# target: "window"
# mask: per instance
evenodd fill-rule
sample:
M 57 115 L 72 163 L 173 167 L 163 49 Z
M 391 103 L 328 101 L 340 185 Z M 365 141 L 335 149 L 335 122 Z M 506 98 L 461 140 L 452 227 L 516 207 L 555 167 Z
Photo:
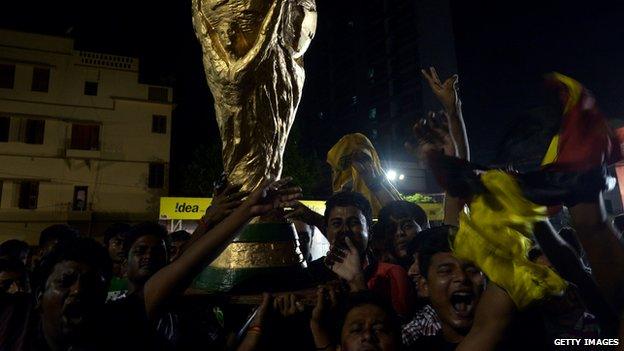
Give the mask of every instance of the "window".
M 159 189 L 164 187 L 165 165 L 161 163 L 151 163 L 149 166 L 148 187 L 151 188 L 159 188 Z
M 168 90 L 167 88 L 157 87 L 149 87 L 148 90 L 148 100 L 152 101 L 167 102 L 168 102 L 169 99 L 168 94 Z
M 75 211 L 86 211 L 87 209 L 88 191 L 88 187 L 86 186 L 75 186 L 74 189 L 74 193 L 72 209 Z
M 98 92 L 98 82 L 94 82 L 86 81 L 84 87 L 84 95 L 95 96 L 97 96 Z
M 369 120 L 376 120 L 377 116 L 377 109 L 375 108 L 371 108 L 370 110 L 369 108 L 368 116 Z
M 9 140 L 10 126 L 10 117 L 0 117 L 0 142 L 8 142 Z
M 44 138 L 45 124 L 45 120 L 26 119 L 25 131 L 23 141 L 28 144 L 43 144 Z
M 32 91 L 41 92 L 48 92 L 50 75 L 50 68 L 43 68 L 35 67 L 33 69 L 33 73 L 31 89 Z
M 20 181 L 19 194 L 18 207 L 21 209 L 36 209 L 37 205 L 39 189 L 39 182 L 35 181 Z
M 100 148 L 99 141 L 100 125 L 84 124 L 72 124 L 72 132 L 71 136 L 70 149 L 79 150 L 99 150 Z
M 162 115 L 153 115 L 152 122 L 152 132 L 155 133 L 166 134 L 167 126 L 167 117 Z
M 14 85 L 15 75 L 15 65 L 7 64 L 0 64 L 0 88 L 2 88 L 13 89 Z

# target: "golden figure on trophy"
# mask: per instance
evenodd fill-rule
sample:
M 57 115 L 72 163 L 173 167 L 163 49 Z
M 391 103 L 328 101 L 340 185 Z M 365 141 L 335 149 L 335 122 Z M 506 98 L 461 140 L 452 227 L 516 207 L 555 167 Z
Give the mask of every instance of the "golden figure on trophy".
M 215 109 L 222 142 L 222 152 L 225 172 L 229 175 L 230 182 L 243 184 L 243 190 L 254 189 L 265 177 L 280 178 L 282 167 L 282 157 L 287 140 L 301 97 L 305 75 L 303 64 L 303 56 L 313 38 L 316 27 L 316 9 L 314 0 L 193 0 L 193 24 L 203 50 L 203 61 L 208 84 L 215 100 Z
M 220 132 L 224 170 L 228 175 L 229 182 L 243 185 L 242 190 L 253 190 L 266 178 L 280 178 L 282 170 L 282 159 L 287 140 L 301 97 L 305 77 L 303 57 L 315 33 L 317 13 L 314 0 L 192 0 L 194 29 L 203 49 L 203 60 L 207 81 L 215 101 L 216 116 Z M 261 289 L 260 284 L 278 289 L 284 275 L 294 276 L 293 272 L 301 270 L 305 266 L 293 224 L 283 223 L 256 223 L 248 225 L 218 257 L 195 279 L 194 288 L 211 292 L 251 291 Z

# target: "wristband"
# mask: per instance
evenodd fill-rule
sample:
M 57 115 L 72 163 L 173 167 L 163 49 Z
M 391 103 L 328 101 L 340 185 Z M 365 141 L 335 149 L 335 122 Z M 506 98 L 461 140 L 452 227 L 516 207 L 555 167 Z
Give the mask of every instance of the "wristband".
M 248 331 L 246 332 L 255 334 L 260 335 L 262 334 L 262 327 L 258 325 L 254 325 L 254 326 L 249 327 Z

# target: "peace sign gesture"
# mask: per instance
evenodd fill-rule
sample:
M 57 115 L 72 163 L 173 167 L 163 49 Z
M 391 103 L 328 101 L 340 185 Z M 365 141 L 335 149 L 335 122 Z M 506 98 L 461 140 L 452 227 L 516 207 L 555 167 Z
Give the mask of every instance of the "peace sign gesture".
M 448 113 L 453 113 L 455 109 L 458 98 L 457 88 L 458 80 L 458 76 L 454 75 L 447 79 L 442 83 L 434 67 L 429 67 L 429 70 L 423 69 L 420 71 L 429 84 L 432 91 Z

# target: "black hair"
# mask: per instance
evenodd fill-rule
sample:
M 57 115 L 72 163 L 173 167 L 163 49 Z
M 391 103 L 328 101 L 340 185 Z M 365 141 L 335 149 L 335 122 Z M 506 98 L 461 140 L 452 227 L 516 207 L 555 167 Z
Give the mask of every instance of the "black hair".
M 43 291 L 45 288 L 45 283 L 57 264 L 66 261 L 74 261 L 87 264 L 99 272 L 104 280 L 105 285 L 107 287 L 112 275 L 112 262 L 106 249 L 99 243 L 93 239 L 82 237 L 76 237 L 76 238 L 60 242 L 48 253 L 42 258 L 41 262 L 33 274 L 33 280 L 35 291 Z
M 169 242 L 183 241 L 187 241 L 191 238 L 191 234 L 189 233 L 185 230 L 178 230 L 180 231 L 176 231 L 169 234 L 168 239 Z
M 107 248 L 109 245 L 110 240 L 117 236 L 121 236 L 123 237 L 127 231 L 131 229 L 130 225 L 126 223 L 114 223 L 109 226 L 109 228 L 108 226 L 104 232 L 104 244 Z
M 372 209 L 369 201 L 361 193 L 349 191 L 341 191 L 331 196 L 326 202 L 325 213 L 324 211 L 325 224 L 327 225 L 331 211 L 336 207 L 343 207 L 352 206 L 358 208 L 363 214 L 366 219 L 366 221 L 369 228 L 372 222 Z
M 432 257 L 437 253 L 452 252 L 450 242 L 452 236 L 456 232 L 456 227 L 446 225 L 423 230 L 418 234 L 416 243 L 418 255 L 420 274 L 427 279 L 428 275 L 428 270 L 430 266 Z
M 157 237 L 162 240 L 164 245 L 167 235 L 167 231 L 165 227 L 155 222 L 142 222 L 130 228 L 126 233 L 124 240 L 124 249 L 126 252 L 129 251 L 133 244 L 141 237 L 147 235 L 152 235 Z
M 343 304 L 339 314 L 338 323 L 335 327 L 335 340 L 341 340 L 341 333 L 345 323 L 348 313 L 355 308 L 366 305 L 372 305 L 378 307 L 384 311 L 388 317 L 390 323 L 390 327 L 397 339 L 397 345 L 401 346 L 401 323 L 399 318 L 389 301 L 370 291 L 359 291 L 348 295 L 346 302 Z
M 0 272 L 16 272 L 23 273 L 23 274 L 27 273 L 26 269 L 24 265 L 20 260 L 12 258 L 4 257 L 0 259 Z
M 414 219 L 417 224 L 423 229 L 428 228 L 428 219 L 424 210 L 416 204 L 406 201 L 399 200 L 397 201 L 392 201 L 381 209 L 378 216 L 379 220 L 372 230 L 371 245 L 376 251 L 377 256 L 389 255 L 395 259 L 394 255 L 395 251 L 394 232 L 392 232 L 394 225 L 393 220 L 409 218 Z M 409 263 L 407 262 L 399 262 L 403 265 Z
M 63 224 L 55 224 L 44 229 L 41 233 L 39 239 L 39 247 L 42 247 L 46 245 L 50 242 L 55 240 L 60 243 L 64 241 L 72 240 L 80 236 L 79 232 L 76 228 Z
M 27 253 L 30 249 L 29 245 L 25 242 L 20 240 L 15 239 L 11 239 L 4 242 L 0 245 L 0 257 L 21 260 L 21 256 L 25 251 Z
M 621 214 L 614 217 L 613 222 L 614 227 L 621 233 L 623 233 L 624 231 L 624 214 Z
M 428 225 L 428 219 L 425 211 L 418 205 L 409 201 L 397 200 L 389 203 L 382 208 L 378 214 L 379 222 L 385 225 L 390 222 L 390 218 L 398 219 L 405 218 L 411 218 L 415 220 L 418 225 L 425 229 Z

